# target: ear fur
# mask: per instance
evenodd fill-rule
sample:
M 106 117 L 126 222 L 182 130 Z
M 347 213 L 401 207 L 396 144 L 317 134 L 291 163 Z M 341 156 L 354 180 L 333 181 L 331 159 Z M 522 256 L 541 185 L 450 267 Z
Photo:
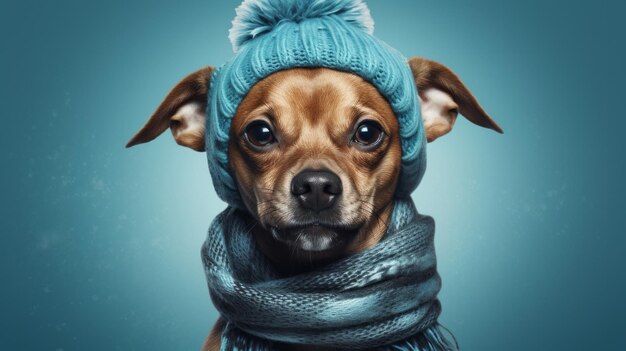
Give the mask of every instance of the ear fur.
M 205 133 L 205 124 L 204 117 L 206 110 L 206 103 L 210 78 L 214 68 L 207 66 L 183 78 L 167 95 L 143 127 L 127 144 L 127 148 L 139 144 L 148 142 L 154 139 L 164 132 L 169 127 L 172 131 L 174 138 L 178 144 L 199 151 L 204 151 L 205 147 L 204 137 Z
M 445 66 L 434 61 L 418 57 L 414 57 L 408 60 L 422 104 L 422 114 L 428 142 L 430 142 L 452 130 L 458 112 L 473 123 L 483 127 L 492 129 L 500 133 L 504 131 L 489 116 L 483 109 L 475 98 L 455 73 Z

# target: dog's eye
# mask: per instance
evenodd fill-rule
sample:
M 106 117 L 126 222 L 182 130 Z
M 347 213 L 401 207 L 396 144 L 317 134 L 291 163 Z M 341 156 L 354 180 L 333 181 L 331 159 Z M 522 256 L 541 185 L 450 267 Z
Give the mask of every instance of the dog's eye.
M 246 128 L 245 133 L 245 137 L 250 144 L 257 147 L 265 147 L 275 142 L 275 138 L 268 123 L 264 121 L 254 121 Z
M 362 146 L 372 147 L 380 143 L 384 135 L 382 128 L 377 122 L 371 121 L 364 121 L 359 124 L 352 139 L 352 141 Z

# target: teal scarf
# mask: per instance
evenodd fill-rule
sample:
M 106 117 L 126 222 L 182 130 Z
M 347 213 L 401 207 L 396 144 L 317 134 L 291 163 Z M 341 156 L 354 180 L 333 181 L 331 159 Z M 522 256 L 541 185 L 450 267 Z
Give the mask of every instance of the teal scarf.
M 229 207 L 216 218 L 210 228 L 202 253 L 211 299 L 227 323 L 221 337 L 221 350 L 274 350 L 273 342 L 280 342 L 338 347 L 352 349 L 435 351 L 456 350 L 456 346 L 445 337 L 442 328 L 437 322 L 441 309 L 437 296 L 442 283 L 436 269 L 436 259 L 434 247 L 434 222 L 432 218 L 418 214 L 411 199 L 398 199 L 395 203 L 389 227 L 381 241 L 369 249 L 323 266 L 316 271 L 285 277 L 278 274 L 270 262 L 258 249 L 240 210 Z

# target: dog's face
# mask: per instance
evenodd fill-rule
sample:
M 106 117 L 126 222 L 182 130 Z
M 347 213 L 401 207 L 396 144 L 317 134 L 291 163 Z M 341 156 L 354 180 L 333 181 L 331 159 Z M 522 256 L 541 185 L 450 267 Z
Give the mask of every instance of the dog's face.
M 374 86 L 353 74 L 322 68 L 311 69 L 295 68 L 274 73 L 253 86 L 239 106 L 231 123 L 229 145 L 229 162 L 243 200 L 254 222 L 252 231 L 262 251 L 276 261 L 327 260 L 350 254 L 375 244 L 383 235 L 391 212 L 392 202 L 400 171 L 401 149 L 398 123 L 390 105 Z M 429 142 L 449 132 L 459 112 L 474 123 L 501 132 L 456 75 L 442 64 L 414 57 L 409 62 L 419 94 L 426 138 Z M 151 141 L 169 127 L 178 144 L 200 151 L 204 150 L 204 120 L 208 82 L 213 68 L 207 67 L 186 77 L 172 90 L 147 123 L 126 146 Z
M 272 236 L 258 239 L 268 242 L 276 240 L 296 252 L 292 257 L 301 257 L 297 251 L 308 252 L 307 259 L 313 255 L 327 257 L 335 252 L 353 248 L 373 239 L 367 236 L 372 227 L 383 224 L 382 211 L 390 206 L 399 172 L 401 152 L 397 120 L 388 103 L 372 85 L 352 74 L 321 68 L 317 69 L 291 69 L 273 74 L 254 86 L 239 106 L 231 125 L 229 152 L 230 163 L 245 205 L 265 230 L 258 234 Z

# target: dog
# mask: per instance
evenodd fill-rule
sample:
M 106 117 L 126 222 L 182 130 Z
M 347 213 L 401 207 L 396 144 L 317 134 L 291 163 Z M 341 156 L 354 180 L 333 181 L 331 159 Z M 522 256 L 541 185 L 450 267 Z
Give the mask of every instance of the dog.
M 187 76 L 172 89 L 142 129 L 128 142 L 127 147 L 153 140 L 169 128 L 177 144 L 199 151 L 206 151 L 216 194 L 230 205 L 212 224 L 202 252 L 211 297 L 221 314 L 203 345 L 203 350 L 268 348 L 282 350 L 334 350 L 344 347 L 366 348 L 387 345 L 395 349 L 418 349 L 450 350 L 451 344 L 438 328 L 437 319 L 441 308 L 436 297 L 440 286 L 432 240 L 435 228 L 431 218 L 419 215 L 408 197 L 420 181 L 424 168 L 425 141 L 431 142 L 451 131 L 459 113 L 477 125 L 502 132 L 456 75 L 444 65 L 417 56 L 408 60 L 373 36 L 373 21 L 363 0 L 245 0 L 239 8 L 229 35 L 236 56 L 217 70 L 208 66 Z
M 401 154 L 398 123 L 389 104 L 373 85 L 354 74 L 326 68 L 293 68 L 274 73 L 257 83 L 241 102 L 232 120 L 228 150 L 229 161 L 253 227 L 252 232 L 260 250 L 288 275 L 308 271 L 322 264 L 359 252 L 375 245 L 385 233 L 392 208 L 392 200 L 400 172 Z M 451 131 L 459 113 L 475 124 L 502 133 L 502 129 L 492 120 L 456 74 L 442 64 L 416 56 L 408 61 L 418 91 L 426 140 L 431 142 Z M 177 144 L 199 151 L 205 151 L 205 121 L 208 87 L 213 67 L 206 67 L 187 76 L 174 87 L 143 127 L 128 143 L 127 147 L 152 140 L 169 128 Z M 220 350 L 220 334 L 225 322 L 219 319 L 201 349 L 207 351 Z M 306 350 L 306 346 L 283 344 L 283 350 Z M 308 349 L 321 350 L 313 346 Z

